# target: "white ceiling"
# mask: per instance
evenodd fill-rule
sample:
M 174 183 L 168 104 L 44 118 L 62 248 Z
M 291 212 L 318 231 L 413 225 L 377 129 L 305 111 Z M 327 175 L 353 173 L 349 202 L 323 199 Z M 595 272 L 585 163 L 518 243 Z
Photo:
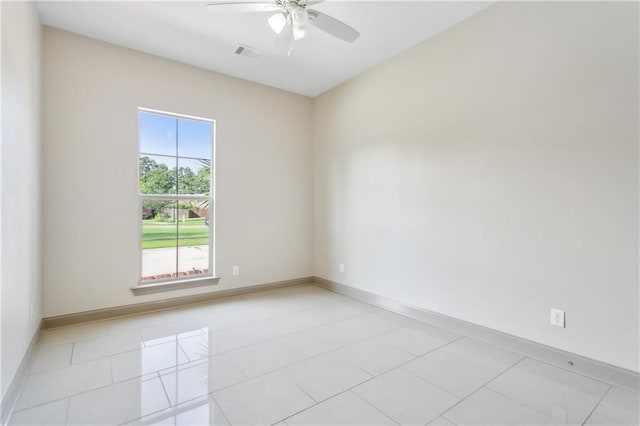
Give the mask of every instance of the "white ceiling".
M 344 42 L 312 27 L 306 38 L 296 42 L 291 57 L 277 54 L 273 48 L 274 35 L 267 23 L 268 14 L 218 14 L 209 12 L 205 5 L 213 1 L 203 0 L 198 2 L 84 1 L 39 1 L 38 6 L 43 23 L 111 43 L 308 96 L 316 96 L 392 57 L 470 16 L 492 3 L 481 1 L 379 1 L 373 2 L 351 1 L 326 1 L 312 7 L 343 21 L 357 29 L 362 35 L 353 43 Z M 233 53 L 240 43 L 256 48 L 265 53 L 256 58 L 243 57 Z

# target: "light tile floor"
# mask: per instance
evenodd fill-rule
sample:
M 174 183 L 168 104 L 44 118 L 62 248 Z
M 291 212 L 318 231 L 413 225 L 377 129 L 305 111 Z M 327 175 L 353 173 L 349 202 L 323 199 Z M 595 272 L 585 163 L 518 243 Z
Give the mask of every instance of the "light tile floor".
M 305 286 L 241 296 L 164 312 L 57 329 L 43 333 L 31 371 L 9 425 L 115 425 L 119 424 L 188 425 L 367 425 L 390 424 L 417 425 L 538 425 L 555 424 L 590 425 L 639 424 L 638 393 L 598 381 L 527 357 L 312 286 Z

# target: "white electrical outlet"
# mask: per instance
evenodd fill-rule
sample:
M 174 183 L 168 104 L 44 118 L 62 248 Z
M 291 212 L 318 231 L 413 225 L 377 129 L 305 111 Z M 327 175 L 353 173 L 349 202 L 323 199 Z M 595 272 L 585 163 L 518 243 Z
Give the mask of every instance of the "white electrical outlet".
M 235 277 L 235 275 L 239 275 L 239 266 L 233 266 L 232 271 L 232 273 Z
M 344 263 L 340 263 L 339 266 L 339 271 L 342 273 L 344 273 Z
M 558 327 L 565 328 L 565 312 L 562 310 L 554 308 L 552 308 L 550 314 L 550 324 Z

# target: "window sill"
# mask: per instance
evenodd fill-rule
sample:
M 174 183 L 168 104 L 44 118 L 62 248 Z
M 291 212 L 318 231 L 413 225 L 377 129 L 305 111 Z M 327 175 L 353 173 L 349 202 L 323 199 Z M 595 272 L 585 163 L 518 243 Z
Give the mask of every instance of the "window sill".
M 220 277 L 209 277 L 175 281 L 166 281 L 158 283 L 140 285 L 131 288 L 131 290 L 135 296 L 151 294 L 169 291 L 191 288 L 218 284 Z

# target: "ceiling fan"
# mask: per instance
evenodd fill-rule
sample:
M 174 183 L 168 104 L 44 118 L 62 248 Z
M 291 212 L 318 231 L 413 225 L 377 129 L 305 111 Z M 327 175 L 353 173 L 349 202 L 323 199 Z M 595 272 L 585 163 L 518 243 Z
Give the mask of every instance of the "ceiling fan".
M 312 25 L 333 36 L 348 42 L 354 42 L 360 35 L 358 31 L 341 21 L 319 11 L 308 7 L 324 1 L 322 0 L 266 0 L 262 1 L 238 1 L 232 2 L 224 1 L 207 4 L 208 9 L 212 12 L 221 13 L 275 13 L 266 20 L 276 35 L 275 44 L 276 49 L 290 55 L 292 50 L 294 41 L 304 38 L 308 33 L 307 26 Z

